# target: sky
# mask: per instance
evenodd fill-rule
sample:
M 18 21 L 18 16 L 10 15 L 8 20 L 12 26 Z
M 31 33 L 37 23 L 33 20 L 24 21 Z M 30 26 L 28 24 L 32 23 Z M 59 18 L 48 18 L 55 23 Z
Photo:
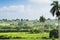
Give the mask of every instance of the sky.
M 0 0 L 0 19 L 18 19 L 16 18 L 21 19 L 31 19 L 29 20 L 39 19 L 41 17 L 39 16 L 44 16 L 45 18 L 49 18 L 54 19 L 57 17 L 53 17 L 50 12 L 51 6 L 50 4 L 54 1 L 52 0 Z

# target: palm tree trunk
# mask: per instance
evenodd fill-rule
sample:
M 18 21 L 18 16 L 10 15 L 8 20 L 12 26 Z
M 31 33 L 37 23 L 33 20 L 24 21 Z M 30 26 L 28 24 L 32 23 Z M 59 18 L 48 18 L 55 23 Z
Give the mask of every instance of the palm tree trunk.
M 59 23 L 60 19 L 58 17 L 58 36 L 59 40 L 60 40 L 60 28 Z

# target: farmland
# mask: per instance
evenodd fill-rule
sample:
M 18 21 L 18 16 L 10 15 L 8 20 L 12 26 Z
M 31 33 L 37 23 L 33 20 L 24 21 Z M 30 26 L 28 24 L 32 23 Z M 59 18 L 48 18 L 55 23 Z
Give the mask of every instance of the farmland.
M 42 0 L 0 0 L 0 40 L 58 40 L 58 37 L 60 40 L 60 7 L 59 0 L 44 0 L 46 1 Z M 52 17 L 53 15 L 55 17 Z M 52 16 L 51 15 L 52 13 Z
M 33 20 L 25 21 L 27 20 L 22 21 L 18 20 L 9 20 L 11 21 L 7 20 L 9 21 L 0 21 L 0 39 L 4 39 L 15 40 L 13 39 L 18 40 L 18 39 L 25 40 L 29 40 L 27 39 L 32 40 L 44 40 L 42 39 L 47 40 L 52 40 L 52 38 L 49 38 L 49 34 L 51 30 L 56 29 L 57 29 L 57 24 L 58 26 L 57 21 L 58 20 L 46 20 L 46 22 L 42 23 L 37 20 Z M 53 22 L 52 23 L 52 21 L 53 21 Z M 53 24 L 54 24 L 54 25 L 53 26 Z M 56 38 L 56 40 L 57 40 L 57 39 Z
M 53 39 L 49 39 L 49 33 L 42 33 L 32 34 L 24 32 L 9 32 L 7 33 L 0 33 L 0 35 L 2 35 L 6 37 L 11 37 L 11 40 L 13 39 L 17 40 L 15 39 L 19 40 L 20 39 L 25 40 L 29 40 L 27 39 L 32 40 L 51 40 Z M 45 37 L 46 37 L 46 39 L 42 38 Z M 17 37 L 19 38 L 14 38 Z M 56 40 L 57 40 L 57 39 L 56 38 Z

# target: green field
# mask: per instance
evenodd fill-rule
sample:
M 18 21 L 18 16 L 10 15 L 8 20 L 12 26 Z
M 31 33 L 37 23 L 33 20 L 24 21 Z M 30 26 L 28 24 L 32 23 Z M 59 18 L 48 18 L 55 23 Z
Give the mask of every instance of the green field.
M 6 37 L 10 36 L 13 37 L 17 37 L 15 36 L 25 38 L 29 39 L 30 38 L 34 39 L 44 37 L 49 37 L 49 33 L 43 33 L 45 34 L 41 33 L 33 34 L 26 32 L 10 32 L 6 33 L 0 33 L 0 35 L 5 35 Z
M 15 40 L 19 40 L 19 39 L 23 40 L 51 40 L 53 39 L 49 39 L 49 33 L 41 33 L 33 34 L 26 32 L 7 32 L 5 33 L 0 33 L 0 35 L 2 35 L 6 37 L 11 37 L 12 39 L 8 39 L 10 40 L 14 40 L 14 39 L 13 38 L 16 37 L 21 37 L 18 39 L 16 39 Z M 42 37 L 46 37 L 48 39 L 43 39 Z M 56 40 L 57 40 L 57 39 L 56 38 Z
M 32 20 L 28 21 L 12 21 L 11 19 L 11 22 L 7 21 L 0 21 L 0 40 L 2 36 L 2 40 L 3 39 L 6 38 L 4 39 L 15 40 L 53 40 L 49 38 L 49 35 L 50 31 L 54 29 L 55 27 L 57 30 L 57 25 L 58 25 L 56 21 L 52 21 L 54 22 L 50 21 L 49 23 L 49 20 L 43 23 L 41 23 L 38 21 L 30 21 Z M 49 32 L 44 32 L 44 30 L 48 31 Z M 57 40 L 59 39 L 54 39 Z M 42 24 L 43 24 L 43 25 L 42 26 Z M 52 24 L 52 25 L 51 26 L 51 24 Z M 31 30 L 32 30 L 32 31 L 31 32 Z M 21 31 L 22 31 L 22 32 L 21 33 Z M 29 32 L 26 32 L 27 31 Z M 3 37 L 4 37 L 5 38 L 3 38 Z

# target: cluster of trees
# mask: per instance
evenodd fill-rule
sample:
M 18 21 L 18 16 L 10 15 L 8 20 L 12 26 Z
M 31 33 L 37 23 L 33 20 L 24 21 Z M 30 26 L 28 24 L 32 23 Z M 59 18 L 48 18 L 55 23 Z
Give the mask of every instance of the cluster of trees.
M 12 20 L 5 19 L 0 19 L 0 21 L 6 21 L 4 22 L 9 21 L 29 21 L 29 19 L 10 19 Z
M 38 28 L 33 27 L 23 26 L 25 27 L 21 26 L 23 27 L 17 27 L 5 26 L 0 26 L 0 32 L 26 32 L 35 33 L 39 33 L 40 32 L 41 33 L 42 32 L 44 28 L 36 27 Z M 44 30 L 44 32 L 49 32 L 49 30 Z

